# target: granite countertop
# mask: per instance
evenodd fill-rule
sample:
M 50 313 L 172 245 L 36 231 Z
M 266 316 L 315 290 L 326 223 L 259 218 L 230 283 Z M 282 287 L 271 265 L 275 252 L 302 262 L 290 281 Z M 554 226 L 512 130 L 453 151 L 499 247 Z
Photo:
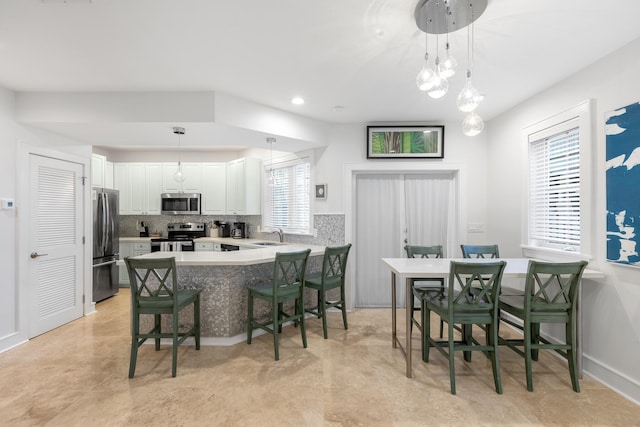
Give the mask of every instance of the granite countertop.
M 271 246 L 263 246 L 255 245 L 255 242 L 260 242 L 265 240 L 243 239 L 243 246 L 254 248 L 249 250 L 230 251 L 224 252 L 205 251 L 183 252 L 155 252 L 135 257 L 138 258 L 164 258 L 170 256 L 175 257 L 177 265 L 206 266 L 216 266 L 249 265 L 273 262 L 277 252 L 293 252 L 311 249 L 311 256 L 323 255 L 325 250 L 324 246 L 302 244 L 284 243 Z M 225 243 L 238 242 L 239 239 L 215 238 L 210 238 L 218 242 Z M 200 241 L 208 238 L 201 238 Z

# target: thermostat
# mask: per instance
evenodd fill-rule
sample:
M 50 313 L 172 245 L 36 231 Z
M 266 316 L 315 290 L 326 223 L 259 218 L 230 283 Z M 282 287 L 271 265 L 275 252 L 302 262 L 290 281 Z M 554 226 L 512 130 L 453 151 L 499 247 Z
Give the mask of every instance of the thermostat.
M 13 199 L 9 199 L 3 198 L 4 199 L 0 199 L 0 203 L 1 209 L 6 210 L 10 210 L 14 209 L 15 205 L 14 201 Z

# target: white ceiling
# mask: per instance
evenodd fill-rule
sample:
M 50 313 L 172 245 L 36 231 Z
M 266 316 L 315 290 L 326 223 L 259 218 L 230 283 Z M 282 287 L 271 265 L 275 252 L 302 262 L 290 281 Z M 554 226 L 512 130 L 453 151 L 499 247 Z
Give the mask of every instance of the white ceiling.
M 463 70 L 451 80 L 450 91 L 442 100 L 432 100 L 415 87 L 415 77 L 422 64 L 425 47 L 424 33 L 417 29 L 413 15 L 417 0 L 241 0 L 1 0 L 0 5 L 0 86 L 16 91 L 94 91 L 218 91 L 311 118 L 334 123 L 357 123 L 409 121 L 460 121 L 464 115 L 455 109 L 455 98 L 464 83 Z M 640 36 L 640 0 L 490 0 L 486 11 L 475 23 L 474 85 L 487 96 L 477 111 L 486 121 Z M 98 127 L 71 125 L 59 128 L 58 132 L 99 145 L 109 145 L 124 137 L 121 124 L 102 124 Z M 162 132 L 148 124 L 126 134 L 130 145 L 164 144 L 156 134 L 166 134 L 167 124 L 162 122 Z M 451 50 L 464 69 L 466 53 L 466 29 L 450 35 Z M 307 100 L 303 106 L 293 106 L 289 100 L 298 94 Z M 229 138 L 208 143 L 228 147 Z M 202 132 L 202 138 L 216 139 L 215 133 Z M 166 145 L 176 145 L 172 134 L 168 134 Z M 435 38 L 429 38 L 430 51 L 435 45 Z

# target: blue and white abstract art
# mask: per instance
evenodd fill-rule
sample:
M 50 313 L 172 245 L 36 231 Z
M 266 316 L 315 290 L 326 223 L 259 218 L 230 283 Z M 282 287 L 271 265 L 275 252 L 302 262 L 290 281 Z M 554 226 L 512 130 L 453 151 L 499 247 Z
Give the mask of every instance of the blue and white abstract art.
M 634 103 L 606 114 L 606 184 L 607 232 L 607 260 L 617 263 L 631 265 L 640 266 L 640 203 L 640 103 Z

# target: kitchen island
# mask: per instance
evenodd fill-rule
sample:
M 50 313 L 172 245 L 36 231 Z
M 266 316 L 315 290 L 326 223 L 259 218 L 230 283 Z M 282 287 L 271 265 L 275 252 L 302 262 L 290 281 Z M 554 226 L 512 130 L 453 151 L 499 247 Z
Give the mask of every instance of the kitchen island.
M 247 298 L 247 288 L 269 285 L 273 275 L 274 261 L 277 252 L 292 252 L 311 249 L 306 272 L 320 271 L 325 248 L 321 246 L 301 244 L 276 243 L 269 246 L 260 246 L 256 240 L 252 249 L 224 252 L 203 251 L 199 252 L 153 252 L 136 258 L 154 258 L 175 257 L 180 288 L 201 290 L 201 327 L 202 343 L 212 345 L 229 345 L 246 340 Z M 270 316 L 271 307 L 260 300 L 254 306 L 255 316 L 264 320 Z M 308 291 L 305 297 L 305 305 L 311 305 L 316 296 L 314 292 Z M 186 325 L 193 316 L 186 309 L 182 316 Z M 148 325 L 144 319 L 144 327 L 151 325 L 151 318 Z

